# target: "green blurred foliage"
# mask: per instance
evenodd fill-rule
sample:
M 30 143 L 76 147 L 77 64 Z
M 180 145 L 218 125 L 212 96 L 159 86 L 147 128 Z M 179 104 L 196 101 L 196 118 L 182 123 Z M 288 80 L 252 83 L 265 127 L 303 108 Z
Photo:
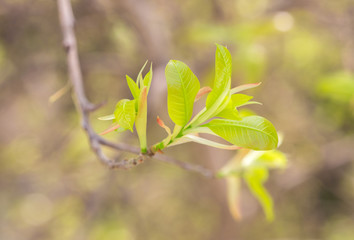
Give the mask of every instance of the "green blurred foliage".
M 159 0 L 73 1 L 80 56 L 87 94 L 93 102 L 107 101 L 106 106 L 94 113 L 91 120 L 98 133 L 108 126 L 96 118 L 112 110 L 119 99 L 131 98 L 125 79 L 126 73 L 134 79 L 146 59 L 153 61 L 154 77 L 149 95 L 148 126 L 148 143 L 153 144 L 166 134 L 155 122 L 158 114 L 169 127 L 163 71 L 169 59 L 183 60 L 201 80 L 201 86 L 211 85 L 214 75 L 213 71 L 215 42 L 229 47 L 234 60 L 232 86 L 261 81 L 262 86 L 245 93 L 255 97 L 263 106 L 252 105 L 241 114 L 249 115 L 252 111 L 269 119 L 285 137 L 281 150 L 289 156 L 289 167 L 285 170 L 272 173 L 265 185 L 274 199 L 276 219 L 270 224 L 265 221 L 260 207 L 242 184 L 240 203 L 245 219 L 237 224 L 230 215 L 225 197 L 226 186 L 222 180 L 210 180 L 166 164 L 150 161 L 130 171 L 110 171 L 100 164 L 90 150 L 70 93 L 50 105 L 48 98 L 67 83 L 67 71 L 55 1 L 0 0 L 0 176 L 0 239 L 158 239 L 310 239 L 354 239 L 354 198 L 353 191 L 354 131 L 353 74 L 354 70 L 353 17 L 354 5 L 352 0 L 322 0 L 306 1 L 256 0 L 165 1 Z M 191 144 L 166 151 L 166 154 L 218 170 L 236 153 Z M 129 132 L 107 135 L 110 140 L 121 141 L 138 146 L 137 136 Z M 129 159 L 129 154 L 117 155 L 107 149 L 108 155 Z

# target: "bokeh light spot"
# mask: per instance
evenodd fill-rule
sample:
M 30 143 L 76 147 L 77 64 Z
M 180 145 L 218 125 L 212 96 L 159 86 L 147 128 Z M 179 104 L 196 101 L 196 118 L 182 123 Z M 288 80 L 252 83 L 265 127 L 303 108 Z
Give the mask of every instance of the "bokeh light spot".
M 26 224 L 34 226 L 38 226 L 43 224 L 50 220 L 52 216 L 52 201 L 46 196 L 42 194 L 38 193 L 28 194 L 24 199 L 23 204 L 21 208 L 21 215 L 23 220 Z
M 273 20 L 274 27 L 278 30 L 284 32 L 290 31 L 293 28 L 294 24 L 294 19 L 292 15 L 288 12 L 279 12 L 274 15 Z

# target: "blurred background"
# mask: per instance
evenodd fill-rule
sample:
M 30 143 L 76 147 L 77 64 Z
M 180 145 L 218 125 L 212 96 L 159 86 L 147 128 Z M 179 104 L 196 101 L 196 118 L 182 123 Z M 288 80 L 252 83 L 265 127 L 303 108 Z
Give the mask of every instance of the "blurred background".
M 215 43 L 227 45 L 233 57 L 233 86 L 262 81 L 261 87 L 245 92 L 264 104 L 250 107 L 256 113 L 269 119 L 284 136 L 284 142 L 280 149 L 290 158 L 287 170 L 273 171 L 266 185 L 274 198 L 276 218 L 271 224 L 267 222 L 258 203 L 244 186 L 241 199 L 244 218 L 239 224 L 233 220 L 228 209 L 224 181 L 207 179 L 197 174 L 153 160 L 128 171 L 109 170 L 101 164 L 90 150 L 86 136 L 79 124 L 79 118 L 70 91 L 53 103 L 49 103 L 50 96 L 68 83 L 66 61 L 58 18 L 56 1 L 40 0 L 0 0 L 0 240 L 42 239 L 104 240 L 113 239 L 131 240 L 150 239 L 211 239 L 276 239 L 280 240 L 311 239 L 354 240 L 354 0 L 186 0 L 173 1 L 153 0 L 72 0 L 76 21 L 76 33 L 87 95 L 92 102 L 108 101 L 106 105 L 91 115 L 91 121 L 97 133 L 109 127 L 109 123 L 98 121 L 97 117 L 112 113 L 116 102 L 123 98 L 131 98 L 125 79 L 125 73 L 135 79 L 145 60 L 153 61 L 154 76 L 149 101 L 148 141 L 151 145 L 166 135 L 156 122 L 157 114 L 172 128 L 171 122 L 167 114 L 164 69 L 169 59 L 178 59 L 187 63 L 200 80 L 202 86 L 211 85 L 213 78 Z M 233 152 L 213 149 L 195 144 L 187 144 L 166 150 L 166 154 L 181 160 L 198 164 L 217 171 L 233 156 Z M 126 132 L 121 134 L 111 133 L 106 138 L 137 145 L 136 133 Z

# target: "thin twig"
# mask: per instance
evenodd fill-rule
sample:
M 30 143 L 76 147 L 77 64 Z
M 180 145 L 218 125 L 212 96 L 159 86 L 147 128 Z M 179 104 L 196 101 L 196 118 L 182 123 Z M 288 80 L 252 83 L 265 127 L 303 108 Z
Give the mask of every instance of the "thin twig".
M 149 153 L 144 155 L 140 153 L 140 149 L 139 148 L 122 143 L 114 143 L 107 140 L 96 134 L 91 125 L 89 119 L 89 114 L 100 106 L 92 104 L 87 98 L 84 90 L 81 70 L 78 56 L 77 43 L 74 28 L 74 16 L 70 0 L 58 0 L 58 8 L 59 16 L 63 37 L 63 45 L 66 51 L 68 68 L 71 82 L 73 86 L 73 90 L 77 99 L 77 109 L 81 116 L 81 124 L 88 137 L 91 148 L 102 163 L 111 168 L 128 169 L 135 166 L 152 157 L 160 161 L 176 165 L 186 170 L 193 171 L 202 175 L 210 178 L 214 176 L 213 172 L 200 166 L 195 165 L 177 160 L 170 157 L 158 154 L 156 155 Z M 110 159 L 103 153 L 102 146 L 105 146 L 115 150 L 133 153 L 138 155 L 136 158 L 128 160 L 116 161 Z
M 181 161 L 175 159 L 166 155 L 159 154 L 155 154 L 153 157 L 158 160 L 164 162 L 176 165 L 183 169 L 190 171 L 192 171 L 200 174 L 208 178 L 213 178 L 215 177 L 215 173 L 209 169 L 203 167 L 199 165 L 196 165 Z

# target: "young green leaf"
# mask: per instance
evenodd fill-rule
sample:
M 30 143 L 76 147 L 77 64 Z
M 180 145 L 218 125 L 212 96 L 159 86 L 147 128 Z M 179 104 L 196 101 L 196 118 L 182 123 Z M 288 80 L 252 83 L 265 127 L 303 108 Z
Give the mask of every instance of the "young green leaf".
M 234 107 L 238 107 L 243 105 L 247 103 L 248 102 L 254 97 L 243 94 L 235 94 L 231 96 L 232 103 Z
M 238 114 L 237 107 L 245 106 L 243 105 L 254 104 L 258 102 L 250 102 L 249 100 L 253 98 L 254 97 L 243 94 L 235 94 L 231 96 L 231 100 L 226 99 L 228 102 L 227 106 L 220 112 L 215 116 L 218 117 L 235 120 L 241 120 L 241 119 L 239 112 Z
M 232 60 L 231 55 L 227 48 L 217 44 L 217 47 L 215 59 L 215 77 L 214 84 L 213 88 L 211 92 L 208 96 L 206 103 L 206 107 L 209 108 L 214 104 L 217 102 L 218 98 L 222 98 L 221 101 L 226 97 L 222 95 L 229 91 L 231 87 Z
M 143 87 L 140 94 L 139 101 L 138 112 L 136 118 L 136 124 L 135 122 L 137 132 L 139 139 L 142 154 L 147 152 L 146 129 L 147 125 L 147 87 Z
M 135 119 L 136 114 L 135 109 L 135 100 L 123 99 L 117 103 L 115 111 L 114 110 L 115 122 L 118 124 L 123 128 L 128 129 L 133 132 L 133 127 Z
M 235 120 L 241 120 L 241 118 L 237 110 L 238 109 L 229 110 L 229 108 L 227 108 L 225 109 L 216 116 L 217 117 L 228 119 Z
M 194 100 L 200 88 L 200 84 L 197 78 L 187 65 L 180 61 L 174 60 L 170 60 L 166 67 L 165 71 L 168 90 L 168 111 L 169 115 L 172 120 L 176 125 L 183 126 L 188 123 L 192 115 L 193 110 L 193 106 Z
M 250 116 L 246 117 L 239 121 L 235 120 L 217 119 L 212 120 L 208 124 L 204 125 L 210 129 L 216 134 L 228 141 L 238 146 L 255 150 L 270 150 L 276 148 L 278 143 L 278 138 L 276 130 L 270 122 L 264 118 L 259 116 Z
M 202 123 L 215 116 L 219 113 L 228 105 L 228 100 L 225 99 L 230 95 L 231 80 L 231 76 L 232 62 L 231 55 L 227 49 L 227 48 L 217 44 L 217 47 L 215 57 L 215 77 L 213 89 L 210 93 L 207 98 L 206 104 L 206 108 L 196 115 L 193 119 L 187 126 L 191 125 L 193 127 L 197 126 Z
M 140 94 L 140 90 L 138 86 L 134 81 L 134 80 L 129 77 L 127 74 L 126 77 L 127 83 L 134 99 L 138 99 Z
M 268 221 L 272 221 L 274 219 L 273 206 L 273 201 L 270 195 L 264 187 L 263 184 L 268 178 L 268 170 L 264 168 L 259 167 L 257 168 L 252 168 L 245 172 L 244 177 L 245 180 L 254 196 L 256 197 L 261 204 L 264 212 Z
M 228 119 L 237 120 L 241 120 L 241 117 L 240 117 L 238 112 L 232 101 L 233 100 L 225 99 L 229 101 L 228 102 L 227 106 L 220 112 L 215 116 Z

